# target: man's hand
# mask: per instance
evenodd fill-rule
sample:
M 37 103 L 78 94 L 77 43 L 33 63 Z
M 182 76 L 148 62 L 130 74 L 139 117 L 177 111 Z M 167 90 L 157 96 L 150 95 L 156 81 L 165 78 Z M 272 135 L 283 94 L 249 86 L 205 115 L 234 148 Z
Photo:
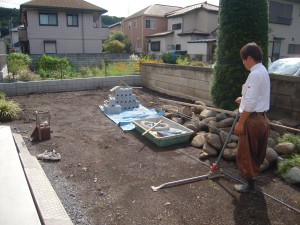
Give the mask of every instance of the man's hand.
M 238 122 L 235 127 L 234 132 L 236 135 L 242 135 L 244 131 L 244 127 L 243 123 L 240 123 Z
M 241 102 L 242 97 L 238 97 L 235 101 L 235 102 L 240 104 Z

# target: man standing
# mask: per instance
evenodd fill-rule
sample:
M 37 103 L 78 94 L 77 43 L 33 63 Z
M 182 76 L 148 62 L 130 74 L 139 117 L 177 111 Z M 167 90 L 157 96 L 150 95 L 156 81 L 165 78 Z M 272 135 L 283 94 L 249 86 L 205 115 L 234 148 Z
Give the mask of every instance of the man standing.
M 242 97 L 238 97 L 235 101 L 240 104 L 239 110 L 241 114 L 239 120 L 234 129 L 235 134 L 239 136 L 238 149 L 236 159 L 238 168 L 243 178 L 247 179 L 247 184 L 243 185 L 235 185 L 234 188 L 236 191 L 246 193 L 244 192 L 255 193 L 255 179 L 260 171 L 260 166 L 263 162 L 266 154 L 267 142 L 269 130 L 269 123 L 265 112 L 269 110 L 270 100 L 270 80 L 269 75 L 266 69 L 262 64 L 263 53 L 260 47 L 255 43 L 247 43 L 240 51 L 241 58 L 246 69 L 250 71 L 250 73 L 245 83 L 242 88 Z

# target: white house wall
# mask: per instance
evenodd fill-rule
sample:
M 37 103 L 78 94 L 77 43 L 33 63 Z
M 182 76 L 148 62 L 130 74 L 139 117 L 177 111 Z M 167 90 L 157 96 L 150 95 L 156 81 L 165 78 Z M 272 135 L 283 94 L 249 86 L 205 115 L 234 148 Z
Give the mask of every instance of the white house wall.
M 44 40 L 52 40 L 56 42 L 57 53 L 102 53 L 102 40 L 107 39 L 108 35 L 108 28 L 93 28 L 93 13 L 78 13 L 78 19 L 79 27 L 68 27 L 66 23 L 66 12 L 58 12 L 58 26 L 39 26 L 39 14 L 37 10 L 28 10 L 27 15 L 28 25 L 27 30 L 28 38 L 30 42 L 30 48 L 31 54 L 44 54 Z
M 206 61 L 207 51 L 208 46 L 207 43 L 188 43 L 187 50 L 189 55 L 203 55 L 203 61 Z
M 300 45 L 300 3 L 286 1 L 280 0 L 276 0 L 276 2 L 281 2 L 287 4 L 293 4 L 292 24 L 290 25 L 286 25 L 271 23 L 269 23 L 269 28 L 271 31 L 269 34 L 269 47 L 268 54 L 271 58 L 274 39 L 275 38 L 283 38 L 281 41 L 280 54 L 280 58 L 293 57 L 300 57 L 300 54 L 288 54 L 288 45 L 291 44 L 295 44 Z

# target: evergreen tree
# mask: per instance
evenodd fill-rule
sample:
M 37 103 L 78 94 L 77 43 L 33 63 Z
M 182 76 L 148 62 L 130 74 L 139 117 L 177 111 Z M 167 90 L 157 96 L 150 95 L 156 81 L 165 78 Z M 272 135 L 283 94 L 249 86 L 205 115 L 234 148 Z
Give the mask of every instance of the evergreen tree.
M 234 100 L 241 95 L 242 85 L 246 80 L 249 71 L 246 70 L 240 58 L 240 49 L 246 44 L 250 42 L 255 42 L 262 48 L 264 56 L 263 63 L 267 68 L 268 62 L 268 5 L 267 0 L 220 0 L 219 25 L 218 32 L 219 30 L 216 55 L 216 62 L 213 70 L 214 74 L 212 84 L 211 91 L 213 103 L 218 107 L 225 109 L 233 109 L 237 108 L 237 104 L 234 103 Z

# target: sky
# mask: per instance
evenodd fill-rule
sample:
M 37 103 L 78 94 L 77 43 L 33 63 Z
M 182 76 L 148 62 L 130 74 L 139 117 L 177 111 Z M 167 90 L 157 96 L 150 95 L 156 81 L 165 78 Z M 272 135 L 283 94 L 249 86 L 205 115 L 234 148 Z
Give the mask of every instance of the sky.
M 185 0 L 180 1 L 168 0 L 84 0 L 86 1 L 100 7 L 105 9 L 108 11 L 105 15 L 120 17 L 126 17 L 149 6 L 149 5 L 158 4 L 184 7 L 195 4 L 204 2 L 205 0 Z M 30 1 L 28 0 L 0 0 L 0 7 L 11 8 L 19 8 L 20 4 Z M 219 0 L 207 0 L 207 2 L 215 5 L 219 5 Z

